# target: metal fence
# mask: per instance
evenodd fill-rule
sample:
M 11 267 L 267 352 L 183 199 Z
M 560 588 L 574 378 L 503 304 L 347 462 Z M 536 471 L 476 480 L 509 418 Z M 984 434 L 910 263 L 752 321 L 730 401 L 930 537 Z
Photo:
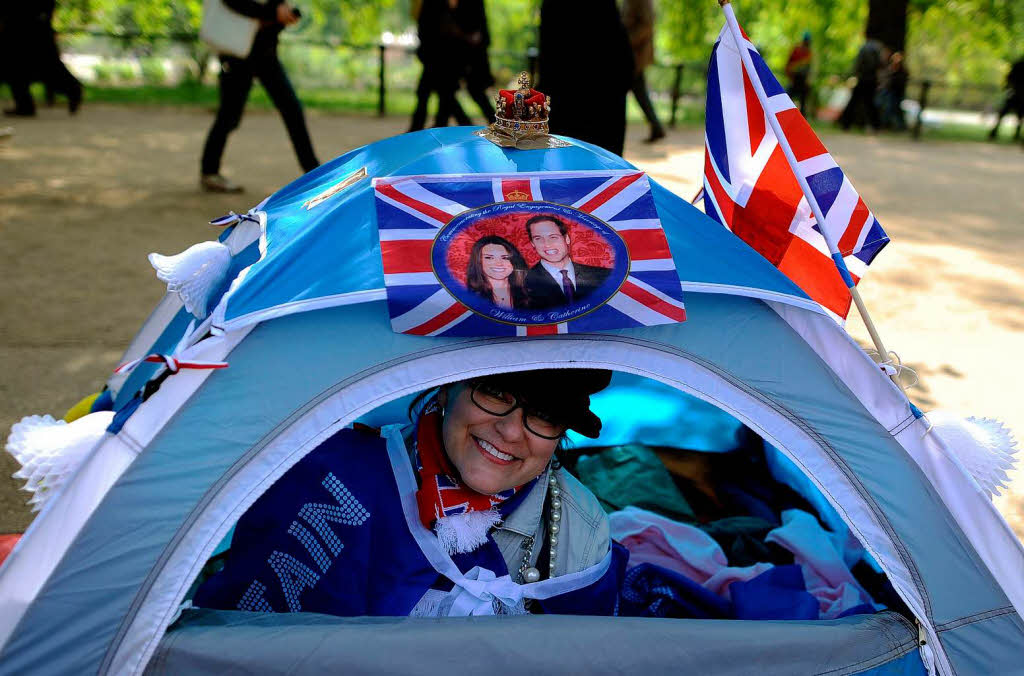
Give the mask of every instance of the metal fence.
M 79 28 L 62 32 L 65 55 L 75 73 L 96 86 L 175 85 L 184 80 L 212 83 L 211 56 L 194 33 L 167 33 L 155 34 L 129 31 L 118 33 Z M 375 94 L 377 114 L 384 115 L 389 112 L 389 94 L 414 92 L 421 70 L 413 45 L 395 43 L 356 44 L 283 34 L 278 54 L 298 88 L 318 88 Z M 673 125 L 680 119 L 683 103 L 689 100 L 696 105 L 704 92 L 704 64 L 670 63 L 653 65 L 647 70 L 647 77 L 651 96 L 657 105 L 668 110 L 669 124 Z M 523 52 L 489 51 L 492 70 L 499 87 L 511 86 L 520 71 L 526 70 L 536 76 L 537 64 L 536 49 Z

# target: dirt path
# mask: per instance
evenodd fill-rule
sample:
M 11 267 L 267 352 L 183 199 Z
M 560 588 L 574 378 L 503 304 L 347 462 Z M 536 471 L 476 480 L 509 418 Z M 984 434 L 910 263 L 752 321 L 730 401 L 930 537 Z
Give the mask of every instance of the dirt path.
M 196 191 L 199 151 L 211 117 L 208 111 L 90 106 L 73 119 L 57 111 L 43 110 L 38 119 L 16 123 L 14 137 L 0 143 L 0 335 L 0 437 L 23 415 L 49 413 L 58 417 L 81 396 L 98 388 L 163 290 L 146 260 L 148 252 L 174 253 L 215 235 L 205 221 L 230 210 L 244 210 L 300 173 L 278 117 L 268 113 L 250 113 L 228 147 L 224 170 L 249 188 L 244 196 L 210 196 Z M 828 135 L 824 139 L 894 239 L 861 288 L 888 345 L 921 373 L 922 385 L 911 393 L 924 410 L 942 407 L 968 414 L 998 416 L 1024 436 L 1024 275 L 1024 154 L 1015 148 L 961 143 L 914 143 L 886 138 Z M 640 143 L 646 129 L 630 129 L 627 158 L 682 195 L 692 197 L 699 181 L 703 155 L 701 131 L 675 131 L 666 142 L 649 148 Z M 312 115 L 309 122 L 321 159 L 404 130 L 406 119 Z M 0 533 L 21 530 L 31 520 L 15 482 L 6 478 L 15 468 L 12 458 L 0 453 Z M 1019 534 L 1024 536 L 1024 474 L 1018 471 L 1013 493 L 997 501 Z M 855 318 L 849 329 L 859 339 L 866 333 Z

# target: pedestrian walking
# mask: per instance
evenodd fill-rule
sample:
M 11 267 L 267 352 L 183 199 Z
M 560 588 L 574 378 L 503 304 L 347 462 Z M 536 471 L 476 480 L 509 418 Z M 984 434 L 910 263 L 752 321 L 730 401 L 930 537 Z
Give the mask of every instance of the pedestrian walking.
M 621 13 L 622 21 L 628 35 L 634 58 L 634 72 L 631 90 L 646 118 L 650 127 L 650 133 L 644 142 L 651 143 L 665 137 L 666 133 L 658 117 L 650 99 L 645 77 L 645 69 L 654 63 L 654 38 L 655 14 L 652 0 L 624 0 Z
M 455 97 L 460 85 L 460 80 L 465 70 L 465 52 L 463 35 L 458 23 L 456 12 L 460 4 L 459 0 L 423 0 L 418 19 L 419 46 L 416 53 L 423 67 L 417 90 L 417 104 L 412 117 L 409 131 L 416 131 L 425 128 L 429 98 L 435 91 L 438 96 L 438 107 L 434 126 L 446 126 L 453 115 L 460 126 L 470 125 L 471 121 Z
M 795 101 L 799 101 L 799 108 L 802 115 L 807 118 L 807 105 L 810 92 L 810 74 L 813 55 L 811 47 L 812 35 L 807 31 L 803 34 L 801 42 L 794 46 L 789 55 L 785 67 L 785 72 L 789 80 L 788 94 Z
M 459 29 L 463 52 L 464 74 L 467 92 L 479 109 L 489 125 L 495 121 L 494 105 L 488 91 L 495 83 L 489 62 L 488 51 L 490 40 L 486 11 L 483 0 L 457 0 L 456 15 L 456 22 Z
M 876 39 L 867 39 L 858 52 L 854 66 L 855 85 L 852 91 L 850 100 L 840 116 L 839 123 L 844 130 L 848 130 L 853 126 L 863 127 L 867 123 L 874 130 L 881 128 L 881 119 L 876 103 L 876 97 L 879 86 L 879 71 L 888 58 L 887 49 Z
M 543 0 L 540 13 L 539 80 L 537 87 L 551 98 L 550 129 L 552 133 L 570 136 L 599 146 L 619 155 L 623 153 L 626 124 L 626 97 L 633 81 L 634 70 L 632 49 L 614 0 Z
M 308 131 L 301 104 L 277 55 L 278 39 L 281 31 L 299 20 L 300 14 L 284 0 L 268 0 L 265 4 L 252 0 L 222 0 L 226 6 L 242 15 L 258 19 L 260 24 L 248 56 L 243 58 L 226 54 L 220 54 L 221 70 L 219 77 L 220 104 L 213 124 L 207 136 L 202 155 L 200 184 L 203 190 L 214 192 L 241 192 L 243 188 L 220 174 L 221 160 L 228 136 L 239 125 L 254 78 L 258 78 L 283 119 L 302 170 L 306 173 L 319 166 Z
M 1018 120 L 1014 137 L 1015 141 L 1021 139 L 1021 129 L 1024 122 L 1024 58 L 1020 58 L 1012 65 L 1006 80 L 1006 96 L 995 123 L 989 135 L 989 140 L 995 140 L 1003 117 L 1010 113 L 1016 113 Z
M 83 95 L 82 85 L 70 72 L 61 60 L 52 21 L 55 5 L 54 0 L 22 1 L 12 0 L 3 4 L 0 15 L 0 68 L 10 87 L 15 107 L 4 111 L 5 115 L 28 117 L 36 115 L 36 106 L 29 89 L 30 83 L 40 81 L 46 85 L 48 91 L 62 94 L 67 97 L 69 113 L 74 114 L 79 108 Z
M 909 78 L 902 52 L 894 52 L 890 57 L 880 93 L 881 103 L 881 118 L 885 128 L 900 131 L 905 131 L 907 126 L 902 106 Z

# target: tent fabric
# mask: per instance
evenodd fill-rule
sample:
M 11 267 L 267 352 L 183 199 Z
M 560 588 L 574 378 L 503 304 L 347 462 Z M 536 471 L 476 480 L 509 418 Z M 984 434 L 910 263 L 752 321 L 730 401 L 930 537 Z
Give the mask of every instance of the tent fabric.
M 856 395 L 864 405 L 895 437 L 923 471 L 972 545 L 996 579 L 1019 615 L 1024 616 L 1024 547 L 989 497 L 961 465 L 952 449 L 935 433 L 926 433 L 927 421 L 918 422 L 909 407 L 906 397 L 888 378 L 878 378 L 877 366 L 844 331 L 838 331 L 826 318 L 799 311 L 783 304 L 769 303 L 815 351 Z
M 475 135 L 472 128 L 455 128 L 425 130 L 390 138 L 353 150 L 293 182 L 265 201 L 259 214 L 267 224 L 260 245 L 264 256 L 247 270 L 215 312 L 215 325 L 229 329 L 289 313 L 383 298 L 383 277 L 371 179 L 389 176 L 458 173 L 514 173 L 540 171 L 634 169 L 626 160 L 579 140 L 562 149 L 522 151 L 501 148 Z M 799 288 L 751 248 L 683 200 L 651 180 L 651 189 L 685 290 L 740 294 L 776 300 L 820 312 L 818 306 Z M 306 207 L 307 202 L 364 167 L 368 176 L 314 207 Z
M 917 650 L 917 630 L 903 617 L 891 612 L 820 622 L 721 621 L 547 616 L 494 618 L 467 618 L 425 621 L 417 618 L 343 618 L 302 613 L 282 615 L 203 610 L 188 611 L 164 639 L 145 673 L 151 675 L 172 674 L 275 673 L 295 675 L 333 673 L 429 675 L 456 671 L 490 673 L 582 673 L 593 674 L 664 673 L 668 664 L 674 673 L 750 674 L 753 664 L 762 676 L 871 674 L 875 676 L 925 674 Z
M 98 444 L 56 495 L 52 496 L 30 525 L 21 541 L 0 570 L 0 599 L 4 600 L 0 614 L 0 647 L 9 638 L 15 626 L 102 499 L 110 488 L 161 428 L 179 409 L 188 397 L 211 375 L 212 371 L 188 370 L 181 372 L 163 385 L 161 398 L 141 405 L 117 435 L 109 433 Z M 198 360 L 215 361 L 227 355 L 249 331 L 245 330 L 228 336 L 204 341 L 195 347 L 189 355 Z
M 248 506 L 302 456 L 347 423 L 428 387 L 474 375 L 533 368 L 602 367 L 659 381 L 715 405 L 755 431 L 803 471 L 864 545 L 920 623 L 921 650 L 894 650 L 832 673 L 920 673 L 922 656 L 942 674 L 1007 673 L 1018 668 L 1024 629 L 1020 615 L 1022 550 L 993 508 L 963 484 L 963 471 L 938 441 L 924 438 L 908 401 L 851 339 L 795 286 L 751 249 L 677 197 L 652 182 L 652 190 L 686 293 L 687 323 L 588 334 L 496 339 L 441 339 L 394 334 L 388 326 L 370 181 L 362 180 L 315 205 L 310 201 L 364 166 L 369 177 L 416 174 L 629 168 L 622 159 L 582 142 L 558 151 L 502 150 L 462 129 L 442 129 L 390 139 L 353 151 L 287 186 L 255 208 L 221 239 L 232 242 L 236 275 L 209 320 L 194 320 L 168 296 L 128 348 L 136 356 L 160 350 L 228 360 L 231 368 L 215 372 L 182 372 L 172 375 L 143 403 L 136 393 L 160 365 L 110 385 L 118 395 L 120 425 L 113 427 L 66 486 L 50 501 L 0 571 L 0 673 L 142 673 L 204 562 Z M 578 618 L 561 637 L 563 649 L 596 637 L 592 647 L 567 651 L 622 665 L 619 619 Z M 661 666 L 688 658 L 680 632 L 699 626 L 664 623 L 635 633 L 639 658 L 659 656 Z M 382 620 L 344 625 L 353 632 L 350 658 L 380 665 L 380 652 L 366 650 L 372 642 L 396 638 L 375 629 L 411 626 L 399 620 Z M 792 671 L 799 652 L 772 634 L 757 667 Z M 724 656 L 749 643 L 746 623 L 741 636 L 706 641 Z M 507 633 L 481 632 L 484 643 L 510 654 Z M 818 633 L 821 648 L 839 651 L 847 635 Z M 840 626 L 875 631 L 860 617 Z M 537 643 L 559 636 L 537 630 Z M 809 632 L 834 626 L 815 622 Z
M 153 353 L 164 354 L 178 354 L 207 332 L 212 321 L 212 316 L 201 322 L 186 309 L 177 294 L 169 292 L 147 320 L 122 357 L 120 363 L 126 363 Z M 257 221 L 245 221 L 231 228 L 223 236 L 223 243 L 228 246 L 233 256 L 230 268 L 223 283 L 213 294 L 214 301 L 222 298 L 235 279 L 260 258 L 259 241 L 264 225 L 264 218 Z M 162 365 L 143 362 L 131 371 L 122 375 L 116 373 L 111 376 L 107 384 L 115 396 L 114 409 L 121 410 L 145 384 L 162 369 Z
M 231 367 L 210 378 L 160 432 L 101 503 L 17 627 L 0 658 L 20 672 L 48 666 L 59 671 L 110 669 L 134 674 L 144 663 L 200 566 L 240 514 L 271 481 L 338 427 L 386 401 L 438 383 L 488 371 L 566 365 L 612 368 L 657 378 L 721 406 L 782 450 L 813 476 L 927 626 L 972 620 L 1009 604 L 915 465 L 804 342 L 793 340 L 790 328 L 762 302 L 739 297 L 697 295 L 691 302 L 697 322 L 589 335 L 503 340 L 429 339 L 394 334 L 386 327 L 384 303 L 358 305 L 290 316 L 260 325 L 228 355 Z M 1008 647 L 985 657 L 993 666 L 1011 664 Z M 74 607 L 77 620 L 55 630 L 51 620 Z M 302 341 L 304 359 L 292 359 L 290 347 Z M 763 344 L 776 345 L 771 360 L 763 359 Z M 132 533 L 130 556 L 124 553 L 124 533 Z M 159 406 L 163 388 L 145 406 Z M 345 335 L 345 350 L 337 349 L 339 335 Z M 741 340 L 742 335 L 757 335 L 758 341 Z M 958 593 L 967 584 L 972 594 Z
M 1024 620 L 1009 607 L 995 612 L 990 616 L 963 623 L 953 623 L 939 630 L 942 643 L 951 660 L 957 665 L 958 673 L 973 674 L 1020 674 L 1024 668 L 1020 660 L 1024 652 L 1024 641 L 1020 638 L 1024 630 Z M 1007 646 L 1017 655 L 1017 662 L 1008 663 L 1001 668 L 994 668 L 989 661 L 989 655 L 1006 650 Z

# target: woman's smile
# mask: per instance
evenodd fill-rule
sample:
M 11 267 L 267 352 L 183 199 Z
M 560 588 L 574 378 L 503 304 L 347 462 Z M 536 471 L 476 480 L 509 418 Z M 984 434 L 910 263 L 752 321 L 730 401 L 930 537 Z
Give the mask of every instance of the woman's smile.
M 509 465 L 518 460 L 515 456 L 503 452 L 495 445 L 479 437 L 473 436 L 474 441 L 476 442 L 485 458 L 501 465 Z
M 442 431 L 445 450 L 464 483 L 477 492 L 492 495 L 513 487 L 524 485 L 542 473 L 554 453 L 559 440 L 542 438 L 531 433 L 524 427 L 522 409 L 514 411 L 505 416 L 497 416 L 486 412 L 473 403 L 470 386 L 458 384 L 441 393 L 440 402 L 446 409 Z

